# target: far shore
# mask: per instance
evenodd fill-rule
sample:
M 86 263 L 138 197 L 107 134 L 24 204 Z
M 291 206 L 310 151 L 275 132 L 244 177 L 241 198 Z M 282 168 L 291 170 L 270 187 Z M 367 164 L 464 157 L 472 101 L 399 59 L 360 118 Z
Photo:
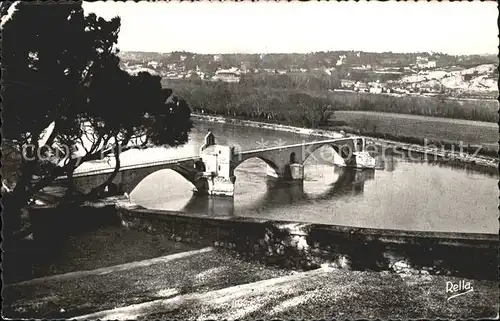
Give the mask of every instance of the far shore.
M 209 115 L 197 113 L 192 113 L 191 117 L 195 120 L 239 125 L 267 129 L 297 133 L 297 134 L 331 138 L 337 138 L 341 137 L 340 132 L 329 129 L 317 129 L 305 128 L 281 124 L 277 122 L 273 122 L 257 121 L 241 117 L 230 117 L 215 115 Z M 358 135 L 366 138 L 376 144 L 387 147 L 394 147 L 409 151 L 444 157 L 448 157 L 450 160 L 463 162 L 481 166 L 498 168 L 499 163 L 498 158 L 481 155 L 476 155 L 462 154 L 453 151 L 427 148 L 420 145 L 410 144 L 398 141 L 376 138 L 362 135 Z M 354 136 L 354 133 L 347 133 L 348 136 Z

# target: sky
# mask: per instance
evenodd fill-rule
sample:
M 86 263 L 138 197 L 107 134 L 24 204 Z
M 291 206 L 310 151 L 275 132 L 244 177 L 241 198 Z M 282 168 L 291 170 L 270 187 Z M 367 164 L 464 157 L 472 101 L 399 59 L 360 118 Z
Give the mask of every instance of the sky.
M 84 2 L 85 13 L 92 12 L 104 18 L 122 17 L 118 45 L 121 51 L 145 51 L 160 52 L 187 51 L 199 53 L 303 53 L 320 51 L 351 50 L 373 52 L 441 52 L 451 54 L 494 54 L 498 52 L 498 31 L 497 22 L 498 10 L 496 2 L 407 2 L 278 2 L 259 3 L 245 2 L 181 2 L 100 2 Z

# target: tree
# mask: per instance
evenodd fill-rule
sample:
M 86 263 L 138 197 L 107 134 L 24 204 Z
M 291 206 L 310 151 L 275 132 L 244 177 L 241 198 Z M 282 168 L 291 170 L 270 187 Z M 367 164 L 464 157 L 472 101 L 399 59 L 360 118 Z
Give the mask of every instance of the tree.
M 326 124 L 330 118 L 333 114 L 333 110 L 326 100 L 316 97 L 311 97 L 310 95 L 303 93 L 297 93 L 289 95 L 288 99 L 296 108 L 300 113 L 301 118 L 303 126 L 311 128 L 317 128 L 318 126 Z
M 331 80 L 330 78 L 331 84 L 331 89 L 336 89 L 341 88 L 341 81 L 340 72 L 336 70 L 333 70 L 331 74 Z
M 51 184 L 59 175 L 67 174 L 70 179 L 73 172 L 81 163 L 114 153 L 116 162 L 114 176 L 120 167 L 119 152 L 130 148 L 157 145 L 177 145 L 185 143 L 192 125 L 189 108 L 185 101 L 172 97 L 172 91 L 161 90 L 160 77 L 143 73 L 133 76 L 120 69 L 116 46 L 120 24 L 118 16 L 107 21 L 92 14 L 85 16 L 80 2 L 45 3 L 41 2 L 19 2 L 11 18 L 2 25 L 2 65 L 3 71 L 2 88 L 3 106 L 2 146 L 8 143 L 22 155 L 17 166 L 18 171 L 14 190 L 3 198 L 4 219 L 11 223 L 11 228 L 16 228 L 16 216 L 38 190 Z M 3 18 L 7 13 L 6 5 L 0 9 Z
M 198 74 L 196 73 L 192 73 L 189 77 L 189 81 L 194 84 L 199 85 L 203 84 L 202 83 L 202 80 Z

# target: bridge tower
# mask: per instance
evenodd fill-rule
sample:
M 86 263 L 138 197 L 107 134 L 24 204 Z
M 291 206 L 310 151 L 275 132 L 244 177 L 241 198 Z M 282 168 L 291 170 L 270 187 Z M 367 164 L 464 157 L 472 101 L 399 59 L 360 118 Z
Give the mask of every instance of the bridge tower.
M 204 184 L 197 184 L 197 189 L 199 193 L 211 195 L 234 196 L 234 185 L 236 178 L 232 169 L 231 164 L 233 153 L 232 147 L 223 145 L 219 145 L 215 143 L 215 138 L 211 132 L 209 131 L 205 138 L 205 142 L 200 149 L 200 156 L 205 166 L 205 168 L 201 178 Z

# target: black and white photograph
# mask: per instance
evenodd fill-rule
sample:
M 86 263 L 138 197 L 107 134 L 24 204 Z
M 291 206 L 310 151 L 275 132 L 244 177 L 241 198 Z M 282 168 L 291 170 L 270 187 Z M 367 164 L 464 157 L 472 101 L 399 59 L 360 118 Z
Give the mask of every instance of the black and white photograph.
M 205 1 L 3 1 L 0 5 L 1 126 L 2 318 L 9 320 L 37 319 L 102 320 L 291 320 L 499 319 L 499 272 L 499 5 L 494 1 Z

